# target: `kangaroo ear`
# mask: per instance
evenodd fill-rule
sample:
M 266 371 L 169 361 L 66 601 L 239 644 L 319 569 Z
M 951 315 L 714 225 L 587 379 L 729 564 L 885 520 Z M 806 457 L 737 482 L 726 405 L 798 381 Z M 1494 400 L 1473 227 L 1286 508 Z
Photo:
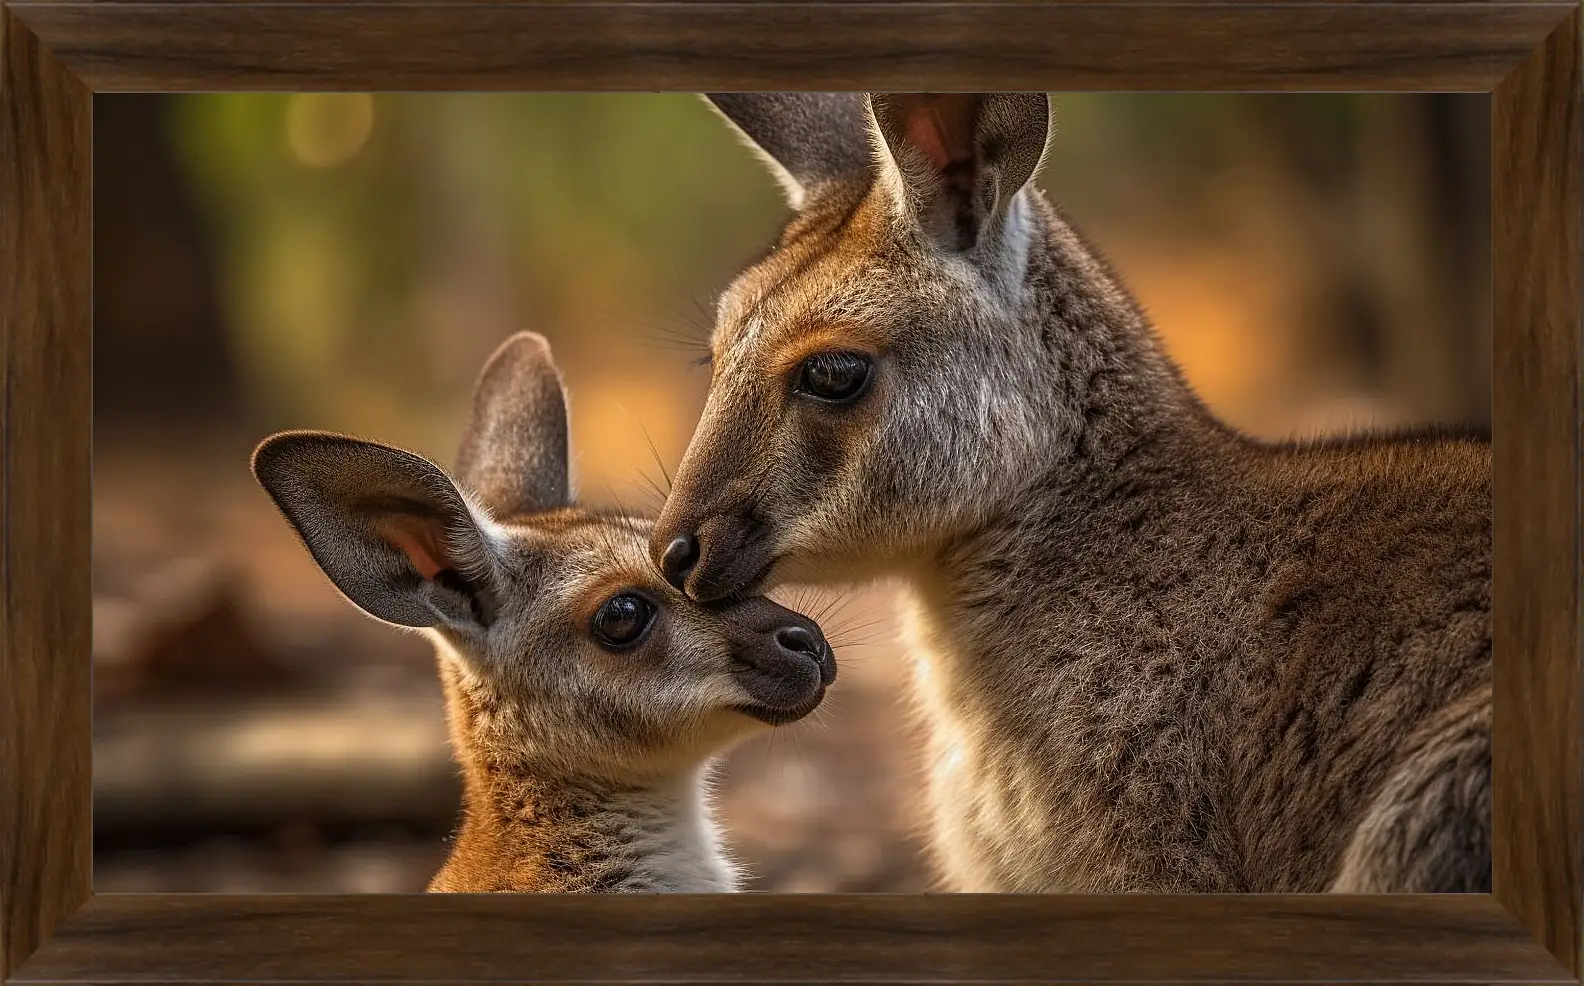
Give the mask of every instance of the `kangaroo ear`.
M 866 181 L 874 165 L 868 139 L 869 119 L 863 95 L 859 93 L 707 93 L 704 97 L 762 157 L 780 183 L 790 205 L 797 210 L 823 189 L 838 184 Z
M 962 94 L 876 93 L 869 96 L 874 123 L 889 160 L 883 161 L 883 176 L 890 187 L 898 213 L 912 220 L 944 249 L 963 253 L 982 241 L 982 233 L 1003 221 L 1017 194 L 1037 172 L 1046 148 L 1050 116 L 1048 95 L 1041 93 L 966 93 Z
M 490 357 L 477 380 L 470 417 L 457 459 L 457 476 L 499 518 L 551 510 L 572 502 L 569 462 L 568 416 L 565 390 L 545 337 L 526 331 L 509 338 Z
M 483 530 L 489 518 L 476 517 L 456 487 L 440 468 L 420 456 L 391 447 L 325 432 L 296 431 L 276 434 L 259 445 L 252 458 L 252 472 L 325 573 L 350 601 L 376 619 L 407 627 L 449 626 L 473 631 L 490 625 L 497 609 L 498 570 Z

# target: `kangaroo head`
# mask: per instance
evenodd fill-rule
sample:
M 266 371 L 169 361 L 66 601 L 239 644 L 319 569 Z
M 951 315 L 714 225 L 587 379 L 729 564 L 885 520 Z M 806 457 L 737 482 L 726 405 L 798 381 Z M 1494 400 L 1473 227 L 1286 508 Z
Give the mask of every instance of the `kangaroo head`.
M 851 578 L 928 548 L 996 492 L 1025 480 L 1064 405 L 1050 382 L 1055 355 L 1043 324 L 1050 274 L 1037 260 L 1047 234 L 1046 204 L 1029 185 L 1045 153 L 1049 105 L 1045 94 L 784 94 L 715 95 L 710 101 L 772 164 L 796 213 L 770 255 L 741 274 L 720 299 L 713 339 L 710 395 L 655 531 L 651 555 L 670 581 L 700 600 L 728 596 L 777 579 Z
M 692 601 L 657 577 L 646 556 L 650 522 L 578 509 L 570 490 L 566 404 L 561 382 L 543 337 L 524 332 L 502 345 L 481 374 L 454 481 L 439 467 L 413 452 L 324 432 L 284 432 L 265 440 L 254 453 L 253 472 L 335 586 L 364 613 L 390 624 L 424 630 L 436 641 L 451 703 L 454 734 L 466 760 L 482 757 L 499 764 L 523 759 L 573 774 L 625 779 L 688 769 L 759 726 L 794 721 L 815 708 L 836 673 L 831 652 L 814 622 L 759 597 L 712 608 Z

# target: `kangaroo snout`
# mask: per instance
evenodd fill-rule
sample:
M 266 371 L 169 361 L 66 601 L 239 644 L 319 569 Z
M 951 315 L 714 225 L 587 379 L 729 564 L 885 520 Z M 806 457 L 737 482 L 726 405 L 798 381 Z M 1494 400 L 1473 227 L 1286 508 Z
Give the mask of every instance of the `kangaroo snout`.
M 651 559 L 668 583 L 697 602 L 708 603 L 753 592 L 765 581 L 777 559 L 772 532 L 767 524 L 755 517 L 720 514 L 693 523 L 671 519 L 664 515 L 654 530 L 651 542 Z
M 761 597 L 730 605 L 727 611 L 733 622 L 745 629 L 733 649 L 734 676 L 746 699 L 739 710 L 751 717 L 776 726 L 800 719 L 817 708 L 836 676 L 836 658 L 820 627 L 812 620 Z
M 833 650 L 817 627 L 801 625 L 782 627 L 773 635 L 773 639 L 784 655 L 793 660 L 806 659 L 814 664 L 820 676 L 822 686 L 828 686 L 834 682 L 836 668 Z
M 698 561 L 699 556 L 697 539 L 690 533 L 683 533 L 671 539 L 662 552 L 658 565 L 667 582 L 681 591 L 685 590 L 686 580 Z

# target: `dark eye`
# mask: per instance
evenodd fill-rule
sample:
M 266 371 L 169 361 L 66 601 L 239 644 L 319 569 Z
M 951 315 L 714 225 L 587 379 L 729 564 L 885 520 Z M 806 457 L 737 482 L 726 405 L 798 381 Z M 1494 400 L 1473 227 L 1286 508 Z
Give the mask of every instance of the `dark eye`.
M 652 624 L 655 611 L 655 606 L 642 596 L 630 593 L 624 593 L 613 597 L 604 602 L 594 615 L 591 622 L 591 631 L 597 642 L 613 650 L 622 650 L 636 645 L 646 634 Z
M 795 391 L 828 403 L 847 403 L 857 399 L 865 392 L 873 375 L 873 366 L 868 357 L 855 353 L 836 352 L 816 354 L 805 359 L 799 368 Z

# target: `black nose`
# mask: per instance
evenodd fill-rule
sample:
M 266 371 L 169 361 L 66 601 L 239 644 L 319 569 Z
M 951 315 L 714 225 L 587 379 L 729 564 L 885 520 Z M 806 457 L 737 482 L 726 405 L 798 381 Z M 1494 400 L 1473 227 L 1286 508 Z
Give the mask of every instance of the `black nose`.
M 775 640 L 782 649 L 794 653 L 804 655 L 818 662 L 822 660 L 826 648 L 824 642 L 817 634 L 802 626 L 788 626 L 775 631 Z
M 697 539 L 692 534 L 682 534 L 671 541 L 662 558 L 662 573 L 669 584 L 681 591 L 689 574 L 696 565 L 699 555 Z

